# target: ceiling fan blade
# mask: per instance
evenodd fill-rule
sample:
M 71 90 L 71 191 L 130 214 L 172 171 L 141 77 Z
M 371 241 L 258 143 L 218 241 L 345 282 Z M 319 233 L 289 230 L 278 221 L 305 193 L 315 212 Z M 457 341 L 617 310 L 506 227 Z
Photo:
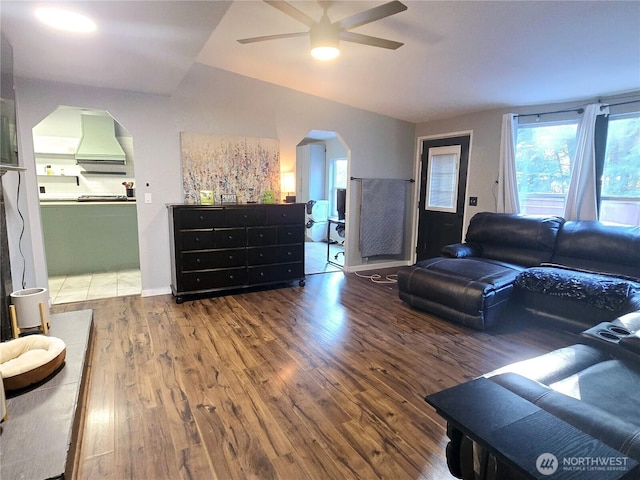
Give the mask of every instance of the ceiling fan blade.
M 340 39 L 349 42 L 372 46 L 384 48 L 394 50 L 405 44 L 403 43 L 389 40 L 370 36 L 352 32 L 346 32 L 344 31 L 340 33 Z
M 256 37 L 241 39 L 237 40 L 239 43 L 244 44 L 273 40 L 287 38 L 304 36 L 308 36 L 310 32 L 299 32 L 297 33 L 292 33 L 271 35 Z
M 304 13 L 285 1 L 277 0 L 264 0 L 266 3 L 282 12 L 291 17 L 310 27 L 312 27 L 316 22 L 316 21 Z
M 349 30 L 365 24 L 373 22 L 401 12 L 407 10 L 407 6 L 396 0 L 362 12 L 346 18 L 339 21 L 340 30 Z

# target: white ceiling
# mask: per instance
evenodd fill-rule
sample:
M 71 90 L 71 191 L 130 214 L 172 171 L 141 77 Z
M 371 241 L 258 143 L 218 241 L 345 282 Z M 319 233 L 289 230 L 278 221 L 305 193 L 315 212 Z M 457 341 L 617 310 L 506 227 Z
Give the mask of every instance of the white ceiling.
M 141 1 L 38 2 L 1 0 L 1 30 L 14 47 L 15 71 L 20 76 L 160 94 L 172 94 L 194 61 L 385 115 L 417 123 L 474 111 L 516 105 L 530 105 L 579 100 L 640 90 L 640 1 L 404 1 L 409 10 L 358 28 L 353 31 L 406 43 L 395 51 L 342 42 L 340 58 L 330 63 L 321 63 L 308 56 L 309 42 L 304 36 L 243 45 L 235 41 L 241 38 L 304 31 L 308 28 L 261 1 Z M 34 6 L 45 3 L 65 4 L 89 15 L 98 23 L 98 32 L 83 39 L 55 32 L 36 23 L 31 12 Z M 334 2 L 328 13 L 333 21 L 384 3 L 379 1 Z M 319 20 L 323 10 L 315 1 L 291 1 L 294 6 Z

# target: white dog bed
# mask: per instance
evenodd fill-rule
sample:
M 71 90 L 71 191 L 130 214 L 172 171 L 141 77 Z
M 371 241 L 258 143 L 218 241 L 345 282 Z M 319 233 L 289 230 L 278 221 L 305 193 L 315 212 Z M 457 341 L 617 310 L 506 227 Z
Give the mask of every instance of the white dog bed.
M 54 372 L 63 364 L 66 354 L 66 345 L 62 339 L 41 335 L 29 335 L 20 338 L 0 343 L 0 370 L 6 390 L 15 390 L 27 387 L 46 378 Z

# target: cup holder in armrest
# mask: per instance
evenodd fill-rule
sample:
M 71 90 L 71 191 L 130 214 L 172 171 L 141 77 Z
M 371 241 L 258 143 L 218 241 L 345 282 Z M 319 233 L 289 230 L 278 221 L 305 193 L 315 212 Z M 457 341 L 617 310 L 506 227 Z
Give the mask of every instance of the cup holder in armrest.
M 594 339 L 603 341 L 614 344 L 618 344 L 622 339 L 631 335 L 630 331 L 624 327 L 607 322 L 604 322 L 583 332 L 581 336 L 590 340 Z
M 620 341 L 620 337 L 617 335 L 607 330 L 599 330 L 595 332 L 597 336 L 607 341 L 616 342 L 616 343 Z
M 615 325 L 612 325 L 608 327 L 608 331 L 616 335 L 621 336 L 627 336 L 631 334 L 631 332 L 627 329 L 623 327 Z

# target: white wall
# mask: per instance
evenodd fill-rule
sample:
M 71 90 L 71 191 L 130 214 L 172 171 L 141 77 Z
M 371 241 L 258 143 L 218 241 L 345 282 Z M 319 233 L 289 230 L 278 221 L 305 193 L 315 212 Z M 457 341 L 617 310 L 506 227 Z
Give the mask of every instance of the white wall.
M 170 275 L 169 252 L 169 236 L 165 204 L 181 201 L 181 189 L 178 135 L 173 124 L 170 100 L 166 97 L 17 78 L 17 104 L 20 138 L 20 162 L 29 169 L 24 175 L 25 193 L 21 200 L 28 224 L 28 234 L 22 243 L 26 254 L 29 283 L 37 286 L 47 285 L 46 265 L 39 206 L 34 154 L 31 134 L 32 128 L 60 105 L 105 109 L 130 132 L 133 138 L 136 158 L 135 172 L 138 197 L 143 198 L 146 191 L 153 194 L 153 204 L 137 203 L 139 239 L 143 294 L 165 293 L 169 291 Z M 12 251 L 12 264 L 15 259 Z
M 19 203 L 28 225 L 23 240 L 27 269 L 27 286 L 47 285 L 47 275 L 40 216 L 34 154 L 31 134 L 32 128 L 60 105 L 105 109 L 133 136 L 135 156 L 135 180 L 137 197 L 143 199 L 145 193 L 152 193 L 153 204 L 138 203 L 138 226 L 143 295 L 169 293 L 170 265 L 168 220 L 165 204 L 182 202 L 182 188 L 179 132 L 184 131 L 247 136 L 279 138 L 281 151 L 281 170 L 286 171 L 295 169 L 296 144 L 312 129 L 338 132 L 349 146 L 351 153 L 350 174 L 359 177 L 408 178 L 412 175 L 414 154 L 414 125 L 248 78 L 196 64 L 171 98 L 160 96 L 20 78 L 16 79 L 20 153 L 20 162 L 30 170 L 23 174 L 23 194 Z M 358 251 L 358 241 L 352 241 L 347 252 L 348 264 L 356 267 L 362 263 Z M 19 219 L 15 210 L 7 213 L 10 231 L 19 230 Z M 352 238 L 357 239 L 358 215 L 352 215 L 347 228 Z M 354 211 L 359 211 L 359 199 L 351 192 L 347 207 Z M 17 253 L 12 249 L 12 262 L 22 262 Z
M 193 131 L 207 133 L 279 138 L 281 154 L 281 170 L 286 171 L 295 170 L 296 147 L 311 129 L 337 132 L 351 152 L 349 168 L 351 176 L 379 178 L 410 178 L 413 171 L 414 145 L 414 125 L 273 85 L 202 65 L 195 65 L 172 97 L 178 131 Z M 348 219 L 346 235 L 348 239 L 346 265 L 350 268 L 358 268 L 364 264 L 359 254 L 359 193 L 352 187 L 349 191 L 347 207 L 351 214 Z

